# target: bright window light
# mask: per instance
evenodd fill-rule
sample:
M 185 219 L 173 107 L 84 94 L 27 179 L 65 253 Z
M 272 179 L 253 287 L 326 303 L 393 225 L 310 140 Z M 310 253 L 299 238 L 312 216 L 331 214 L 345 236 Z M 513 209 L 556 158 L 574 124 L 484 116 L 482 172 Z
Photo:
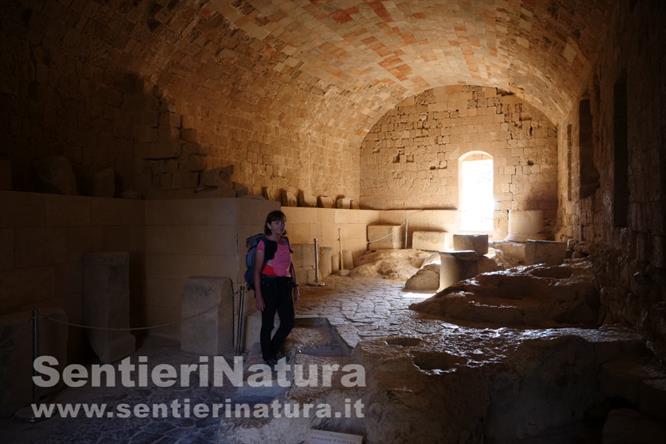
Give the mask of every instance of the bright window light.
M 473 154 L 469 160 L 462 158 L 460 164 L 460 200 L 459 211 L 460 231 L 465 232 L 491 233 L 493 229 L 493 215 L 495 204 L 493 193 L 493 160 L 487 155 Z

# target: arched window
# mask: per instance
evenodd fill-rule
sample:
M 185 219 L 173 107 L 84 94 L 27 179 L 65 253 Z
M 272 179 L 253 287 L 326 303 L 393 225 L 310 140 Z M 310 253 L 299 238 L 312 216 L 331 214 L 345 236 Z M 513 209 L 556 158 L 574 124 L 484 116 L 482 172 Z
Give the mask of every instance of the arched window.
M 491 233 L 493 229 L 493 215 L 495 204 L 493 189 L 493 159 L 489 154 L 479 151 L 473 151 L 465 154 L 459 158 L 459 230 L 462 232 Z

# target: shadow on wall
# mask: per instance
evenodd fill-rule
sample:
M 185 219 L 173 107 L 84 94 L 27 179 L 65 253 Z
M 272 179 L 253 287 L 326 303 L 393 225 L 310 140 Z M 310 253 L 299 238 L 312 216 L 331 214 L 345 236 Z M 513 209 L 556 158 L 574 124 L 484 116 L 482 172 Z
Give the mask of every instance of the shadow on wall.
M 113 80 L 105 82 L 88 74 L 70 74 L 65 87 L 48 78 L 14 82 L 13 93 L 0 95 L 0 107 L 10 118 L 5 121 L 3 135 L 5 142 L 0 149 L 0 189 L 89 196 L 137 198 L 192 197 L 201 192 L 205 197 L 234 197 L 246 194 L 247 189 L 231 180 L 234 170 L 232 165 L 218 167 L 209 159 L 210 148 L 200 145 L 196 129 L 185 127 L 183 117 L 158 87 L 148 83 L 132 72 L 107 75 Z M 48 67 L 51 63 L 47 50 L 35 54 L 37 65 Z

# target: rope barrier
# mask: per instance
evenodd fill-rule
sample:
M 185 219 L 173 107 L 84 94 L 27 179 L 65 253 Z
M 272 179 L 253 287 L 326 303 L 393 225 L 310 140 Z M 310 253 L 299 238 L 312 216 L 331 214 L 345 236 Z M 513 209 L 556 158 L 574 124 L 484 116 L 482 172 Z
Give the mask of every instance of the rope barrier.
M 408 219 L 413 215 L 420 212 L 425 211 L 423 210 L 417 210 L 414 212 L 406 215 L 403 221 L 400 225 L 401 228 L 404 224 L 406 226 Z M 393 233 L 390 233 L 378 239 L 366 241 L 368 244 L 375 243 L 393 236 Z M 405 243 L 405 247 L 406 249 L 406 245 Z
M 125 328 L 115 327 L 101 327 L 69 322 L 56 319 L 50 316 L 42 316 L 42 318 L 59 324 L 92 330 L 107 331 L 133 331 L 148 330 L 166 327 L 176 325 L 181 322 L 195 318 L 208 312 L 217 307 L 219 304 L 214 305 L 193 315 L 175 321 L 149 326 Z

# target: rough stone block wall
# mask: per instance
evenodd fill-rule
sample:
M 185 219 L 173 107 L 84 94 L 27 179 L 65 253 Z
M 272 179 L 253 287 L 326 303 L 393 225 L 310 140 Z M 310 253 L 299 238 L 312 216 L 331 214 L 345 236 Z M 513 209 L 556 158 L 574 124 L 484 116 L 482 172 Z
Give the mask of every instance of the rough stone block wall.
M 5 191 L 0 191 L 0 311 L 2 315 L 28 310 L 33 306 L 63 308 L 70 322 L 81 323 L 83 306 L 83 271 L 82 256 L 87 253 L 103 251 L 126 251 L 130 253 L 130 282 L 132 323 L 142 322 L 136 314 L 140 311 L 143 291 L 144 213 L 144 202 L 136 200 L 110 199 L 75 196 L 64 196 Z M 69 357 L 78 357 L 87 350 L 85 331 L 73 327 L 69 334 Z
M 236 28 L 210 4 L 195 2 L 70 2 L 64 5 L 53 2 L 12 1 L 0 11 L 0 50 L 3 62 L 0 69 L 0 111 L 11 118 L 0 120 L 0 161 L 10 160 L 14 190 L 38 191 L 33 172 L 33 161 L 49 155 L 63 155 L 72 162 L 81 194 L 89 194 L 95 173 L 112 167 L 119 176 L 119 190 L 134 190 L 147 197 L 203 197 L 259 194 L 261 187 L 301 189 L 311 194 L 342 195 L 359 200 L 359 147 L 362 135 L 355 126 L 365 118 L 335 120 L 356 106 L 345 92 L 302 70 L 300 64 L 289 58 L 289 49 Z
M 494 88 L 467 86 L 448 86 L 432 89 L 405 100 L 381 118 L 366 137 L 361 147 L 361 203 L 363 207 L 384 209 L 411 208 L 458 208 L 458 170 L 460 157 L 471 151 L 484 151 L 492 156 L 494 163 L 495 229 L 497 237 L 506 234 L 508 209 L 544 209 L 547 223 L 553 225 L 557 207 L 557 129 L 541 112 L 513 95 Z
M 666 297 L 664 277 L 666 241 L 666 156 L 663 151 L 666 134 L 664 107 L 666 100 L 666 63 L 662 55 L 666 42 L 666 32 L 661 21 L 666 9 L 663 2 L 623 2 L 614 15 L 606 46 L 595 66 L 594 72 L 579 100 L 589 100 L 592 118 L 593 164 L 599 175 L 598 185 L 588 198 L 581 195 L 581 177 L 585 176 L 581 160 L 580 132 L 578 106 L 560 123 L 559 146 L 559 237 L 583 240 L 592 245 L 602 288 L 603 301 L 607 321 L 628 323 L 643 330 L 653 339 L 653 345 L 666 357 Z M 624 78 L 627 87 L 626 118 L 628 162 L 616 165 L 615 85 Z M 629 196 L 618 199 L 614 192 L 616 168 L 625 169 Z M 625 212 L 626 223 L 616 223 L 614 211 Z M 571 137 L 567 138 L 567 129 L 570 125 Z M 628 200 L 626 207 L 616 207 Z

